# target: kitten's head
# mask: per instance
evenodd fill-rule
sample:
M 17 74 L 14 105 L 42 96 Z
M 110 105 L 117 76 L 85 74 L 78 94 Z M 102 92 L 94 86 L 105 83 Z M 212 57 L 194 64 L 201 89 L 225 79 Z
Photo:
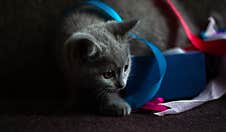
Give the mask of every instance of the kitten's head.
M 80 77 L 80 81 L 85 88 L 89 88 L 92 90 L 109 92 L 118 91 L 122 89 L 126 86 L 127 81 L 130 71 L 131 63 L 131 59 L 128 41 L 127 40 L 127 32 L 133 28 L 138 21 L 134 20 L 132 21 L 122 22 L 118 23 L 114 21 L 108 21 L 110 22 L 94 25 L 93 25 L 73 34 L 66 42 L 67 51 L 68 59 L 70 63 L 72 68 L 77 71 L 75 74 Z

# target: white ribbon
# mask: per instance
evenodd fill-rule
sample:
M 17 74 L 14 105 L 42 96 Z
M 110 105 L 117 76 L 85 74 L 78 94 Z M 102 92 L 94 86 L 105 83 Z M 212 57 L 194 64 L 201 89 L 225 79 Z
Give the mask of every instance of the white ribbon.
M 223 61 L 222 65 L 220 69 L 220 75 L 215 79 L 209 82 L 209 83 L 204 91 L 202 92 L 196 97 L 191 100 L 186 100 L 174 101 L 161 104 L 169 107 L 171 108 L 165 111 L 154 113 L 155 115 L 162 116 L 170 114 L 176 114 L 189 110 L 198 106 L 206 102 L 218 99 L 223 96 L 226 92 L 226 57 L 224 57 L 222 61 Z

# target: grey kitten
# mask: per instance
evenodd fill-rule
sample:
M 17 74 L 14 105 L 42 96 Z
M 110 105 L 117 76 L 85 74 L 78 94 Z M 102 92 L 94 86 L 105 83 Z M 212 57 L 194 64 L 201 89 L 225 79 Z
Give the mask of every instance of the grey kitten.
M 133 17 L 140 17 L 141 23 L 133 29 L 137 21 L 124 22 L 119 24 L 113 21 L 106 22 L 103 18 L 94 13 L 71 11 L 64 19 L 62 25 L 62 33 L 57 39 L 61 38 L 59 51 L 66 76 L 70 81 L 74 83 L 73 93 L 83 93 L 88 96 L 89 95 L 91 99 L 95 99 L 95 102 L 102 113 L 121 115 L 125 115 L 131 112 L 131 107 L 119 96 L 117 88 L 124 87 L 129 74 L 131 64 L 130 59 L 129 47 L 126 41 L 125 34 L 130 30 L 136 33 L 157 45 L 161 50 L 165 50 L 177 46 L 183 47 L 188 45 L 188 40 L 178 21 L 172 13 L 171 15 L 171 11 L 164 1 L 151 0 L 153 1 L 140 0 L 138 3 L 136 0 L 115 1 L 109 0 L 102 0 L 110 5 L 119 12 L 122 17 L 126 20 Z M 209 15 L 213 12 L 219 14 L 223 13 L 213 9 L 209 10 L 212 1 L 202 4 L 203 10 L 198 17 L 191 18 L 193 17 L 189 13 L 195 10 L 201 10 L 196 6 L 196 2 L 190 2 L 189 5 L 190 8 L 186 8 L 187 3 L 183 3 L 177 0 L 173 1 L 187 21 L 193 32 L 198 33 L 203 30 L 199 24 L 207 21 Z M 132 42 L 130 46 L 133 55 L 145 55 L 150 54 L 150 50 L 142 44 L 133 44 L 139 42 L 129 41 Z M 122 74 L 125 74 L 124 79 L 124 84 L 115 84 Z M 128 71 L 124 73 L 121 71 L 127 67 Z M 76 95 L 72 94 L 73 97 L 78 97 L 83 94 Z M 83 103 L 88 97 L 86 97 L 82 99 Z M 127 3 L 131 3 L 129 9 Z M 107 77 L 109 73 L 111 77 Z M 71 99 L 75 101 L 79 99 Z
M 98 109 L 99 113 L 110 115 L 129 115 L 131 111 L 130 105 L 122 99 L 119 92 L 125 88 L 131 67 L 131 61 L 130 48 L 129 48 L 127 32 L 133 28 L 136 24 L 138 20 L 127 21 L 118 23 L 112 20 L 106 21 L 101 17 L 95 14 L 89 13 L 83 11 L 81 12 L 74 10 L 65 16 L 62 22 L 62 28 L 59 38 L 58 52 L 61 56 L 60 60 L 66 77 L 71 83 L 72 89 L 71 99 L 74 105 L 91 104 Z

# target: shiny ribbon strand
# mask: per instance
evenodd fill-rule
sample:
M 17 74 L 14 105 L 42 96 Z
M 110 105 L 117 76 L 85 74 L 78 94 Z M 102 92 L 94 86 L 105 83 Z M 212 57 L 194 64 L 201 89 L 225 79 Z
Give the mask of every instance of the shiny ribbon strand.
M 176 16 L 182 25 L 183 28 L 188 38 L 195 48 L 203 52 L 208 53 L 213 55 L 222 56 L 226 56 L 226 40 L 224 39 L 219 39 L 215 40 L 205 41 L 201 39 L 195 35 L 193 33 L 190 29 L 185 21 L 179 11 L 171 1 L 172 0 L 166 0 L 166 2 L 172 10 L 173 12 Z

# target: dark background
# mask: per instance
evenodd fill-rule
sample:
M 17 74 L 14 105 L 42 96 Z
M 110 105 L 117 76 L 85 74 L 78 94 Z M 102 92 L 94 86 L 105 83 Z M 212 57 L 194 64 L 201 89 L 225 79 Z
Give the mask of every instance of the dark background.
M 118 118 L 120 117 L 106 117 L 95 115 L 91 113 L 63 112 L 55 112 L 63 101 L 64 95 L 64 83 L 62 78 L 62 74 L 58 72 L 52 47 L 54 43 L 55 33 L 59 15 L 65 7 L 74 3 L 76 1 L 68 0 L 1 0 L 0 3 L 0 97 L 0 131 L 4 132 L 31 131 L 42 131 L 46 132 L 51 131 L 61 132 L 66 131 L 134 131 L 191 131 L 226 131 L 226 127 L 225 123 L 226 119 L 226 99 L 225 97 L 217 101 L 213 101 L 193 110 L 184 113 L 179 115 L 174 115 L 163 117 L 158 117 L 154 116 L 150 113 L 135 113 L 128 117 Z
M 20 100 L 24 101 L 36 99 L 37 100 L 49 98 L 50 100 L 54 98 L 58 98 L 59 90 L 63 92 L 62 81 L 62 77 L 58 71 L 55 61 L 54 51 L 53 46 L 55 38 L 57 22 L 58 18 L 62 11 L 65 6 L 71 3 L 71 1 L 39 0 L 30 1 L 28 0 L 2 0 L 0 3 L 0 67 L 1 89 L 0 95 L 3 97 L 10 98 L 10 100 Z

